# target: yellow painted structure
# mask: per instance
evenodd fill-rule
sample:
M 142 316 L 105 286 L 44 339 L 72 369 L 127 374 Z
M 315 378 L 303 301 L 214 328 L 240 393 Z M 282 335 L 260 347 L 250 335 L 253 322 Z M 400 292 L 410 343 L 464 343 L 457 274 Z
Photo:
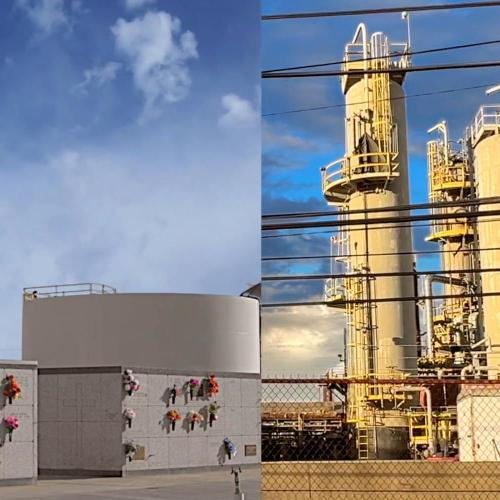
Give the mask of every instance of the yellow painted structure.
M 368 39 L 365 25 L 360 24 L 352 41 L 346 47 L 343 70 L 349 72 L 341 81 L 346 101 L 346 153 L 344 157 L 331 163 L 322 169 L 322 186 L 325 199 L 342 210 L 368 212 L 345 215 L 346 220 L 371 219 L 404 216 L 406 212 L 389 208 L 409 204 L 406 111 L 402 86 L 405 69 L 410 64 L 406 44 L 392 44 L 383 33 L 375 33 Z M 416 371 L 417 347 L 417 335 L 415 307 L 412 301 L 375 302 L 371 299 L 411 297 L 416 293 L 412 276 L 374 277 L 370 274 L 384 272 L 407 273 L 413 271 L 412 236 L 410 227 L 397 227 L 393 224 L 376 224 L 345 226 L 333 239 L 337 246 L 334 254 L 352 276 L 342 280 L 331 279 L 326 284 L 324 296 L 328 305 L 335 307 L 347 300 L 346 372 L 348 377 L 400 377 Z M 358 440 L 358 455 L 360 459 L 375 458 L 377 446 L 377 428 L 386 426 L 408 428 L 408 419 L 402 408 L 394 409 L 397 396 L 385 387 L 372 384 L 354 384 L 348 391 L 348 421 L 356 425 Z M 401 69 L 400 73 L 359 74 L 358 69 Z M 399 396 L 411 400 L 412 396 Z
M 470 345 L 476 340 L 478 302 L 471 297 L 462 297 L 463 294 L 472 290 L 477 286 L 477 277 L 466 270 L 478 267 L 478 255 L 474 250 L 477 242 L 475 225 L 468 219 L 460 216 L 468 207 L 433 207 L 432 214 L 449 214 L 451 218 L 432 221 L 429 235 L 426 240 L 438 243 L 442 249 L 441 260 L 443 275 L 438 281 L 443 285 L 442 294 L 456 296 L 445 300 L 436 305 L 431 300 L 432 312 L 427 315 L 428 352 L 424 361 L 426 366 L 452 366 L 454 362 L 470 361 L 466 353 L 470 351 Z M 463 142 L 460 151 L 452 150 L 448 136 L 447 122 L 440 122 L 428 132 L 438 131 L 442 134 L 439 140 L 432 140 L 427 143 L 427 154 L 429 185 L 429 202 L 434 203 L 450 203 L 470 200 L 475 196 L 472 171 L 468 153 Z M 433 292 L 431 287 L 425 293 Z
M 495 106 L 482 106 L 476 115 L 473 122 L 468 130 L 468 140 L 473 152 L 475 173 L 477 182 L 477 193 L 480 198 L 486 198 L 500 194 L 500 105 Z M 490 368 L 500 367 L 500 295 L 483 297 L 483 316 L 485 336 L 488 344 L 487 364 Z M 481 265 L 484 269 L 498 267 L 500 260 L 500 251 L 487 249 L 499 247 L 500 221 L 498 217 L 481 217 L 478 226 L 479 241 L 482 249 L 480 253 Z M 482 289 L 485 294 L 500 292 L 500 273 L 484 272 L 482 276 Z M 497 205 L 484 204 L 480 206 L 479 211 L 495 210 Z M 491 370 L 488 376 L 496 378 L 499 374 Z

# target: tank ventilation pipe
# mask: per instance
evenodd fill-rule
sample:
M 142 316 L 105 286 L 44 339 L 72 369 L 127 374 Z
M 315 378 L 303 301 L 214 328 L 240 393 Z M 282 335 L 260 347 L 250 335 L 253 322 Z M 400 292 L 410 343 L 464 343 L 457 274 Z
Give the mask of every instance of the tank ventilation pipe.
M 427 334 L 426 340 L 427 344 L 427 356 L 432 358 L 434 356 L 433 341 L 434 332 L 433 323 L 432 289 L 433 277 L 430 275 L 426 275 L 424 281 L 424 295 L 426 296 L 425 303 L 425 311 Z

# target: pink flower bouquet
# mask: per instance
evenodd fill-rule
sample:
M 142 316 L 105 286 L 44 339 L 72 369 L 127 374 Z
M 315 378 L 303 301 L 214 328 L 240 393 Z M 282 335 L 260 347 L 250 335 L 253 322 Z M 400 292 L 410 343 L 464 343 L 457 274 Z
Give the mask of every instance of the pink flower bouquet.
M 123 386 L 125 390 L 128 394 L 130 396 L 135 392 L 139 390 L 140 386 L 138 381 L 133 374 L 133 371 L 130 369 L 126 369 L 122 376 L 122 380 Z
M 128 426 L 130 429 L 132 421 L 136 416 L 135 410 L 128 408 L 124 410 L 123 415 L 127 421 L 128 422 Z
M 19 420 L 17 417 L 13 416 L 9 416 L 4 419 L 4 424 L 7 429 L 7 431 L 9 435 L 9 441 L 12 441 L 12 435 L 13 431 L 19 428 L 20 424 Z

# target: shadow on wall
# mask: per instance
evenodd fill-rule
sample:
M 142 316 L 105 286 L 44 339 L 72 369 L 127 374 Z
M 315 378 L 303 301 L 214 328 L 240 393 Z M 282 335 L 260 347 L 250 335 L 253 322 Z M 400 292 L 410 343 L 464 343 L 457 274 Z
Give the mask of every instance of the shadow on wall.
M 0 447 L 2 447 L 4 446 L 7 439 L 8 432 L 3 420 L 0 423 Z

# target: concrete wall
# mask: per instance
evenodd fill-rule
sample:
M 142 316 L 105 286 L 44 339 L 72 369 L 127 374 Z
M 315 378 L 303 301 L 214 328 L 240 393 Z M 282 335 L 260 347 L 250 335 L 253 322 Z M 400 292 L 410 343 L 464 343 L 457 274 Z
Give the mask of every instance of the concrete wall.
M 24 361 L 6 361 L 0 360 L 0 379 L 3 381 L 7 375 L 14 375 L 21 388 L 21 395 L 10 404 L 3 394 L 3 385 L 0 391 L 0 450 L 0 484 L 5 483 L 31 482 L 37 479 L 37 420 L 36 416 L 37 406 L 37 392 L 36 363 Z M 20 421 L 20 426 L 12 435 L 11 443 L 2 420 L 11 415 L 16 416 Z
M 80 473 L 85 471 L 101 475 L 121 475 L 123 463 L 122 438 L 122 427 L 123 421 L 121 413 L 122 396 L 121 385 L 121 367 L 97 369 L 39 370 L 39 465 L 40 473 L 53 472 L 67 472 Z
M 37 359 L 41 368 L 132 365 L 183 370 L 183 369 L 254 373 L 260 373 L 259 338 L 259 303 L 254 299 L 239 297 L 187 294 L 111 294 L 107 295 L 88 295 L 42 298 L 24 302 L 23 313 L 23 359 Z
M 46 473 L 76 473 L 120 475 L 135 471 L 146 471 L 178 468 L 216 466 L 220 464 L 247 464 L 260 462 L 260 381 L 258 375 L 231 373 L 217 373 L 221 391 L 217 398 L 196 398 L 192 402 L 187 395 L 177 397 L 176 404 L 172 405 L 169 400 L 170 389 L 175 385 L 180 388 L 192 377 L 201 378 L 208 375 L 205 371 L 183 372 L 161 369 L 132 368 L 140 384 L 140 390 L 129 397 L 123 390 L 121 380 L 122 367 L 59 369 L 41 369 L 39 378 L 40 392 L 40 440 L 39 453 L 40 471 Z M 192 432 L 184 418 L 192 409 L 206 415 L 208 403 L 216 399 L 220 406 L 219 417 L 211 429 L 208 425 L 196 426 Z M 222 441 L 226 435 L 237 445 L 238 453 L 231 461 L 224 459 Z M 128 441 L 145 448 L 131 461 L 126 460 L 123 446 Z M 176 408 L 183 417 L 172 432 L 166 418 L 167 410 Z M 122 415 L 126 408 L 132 408 L 137 415 L 129 429 Z M 257 456 L 245 456 L 245 445 L 256 445 Z

